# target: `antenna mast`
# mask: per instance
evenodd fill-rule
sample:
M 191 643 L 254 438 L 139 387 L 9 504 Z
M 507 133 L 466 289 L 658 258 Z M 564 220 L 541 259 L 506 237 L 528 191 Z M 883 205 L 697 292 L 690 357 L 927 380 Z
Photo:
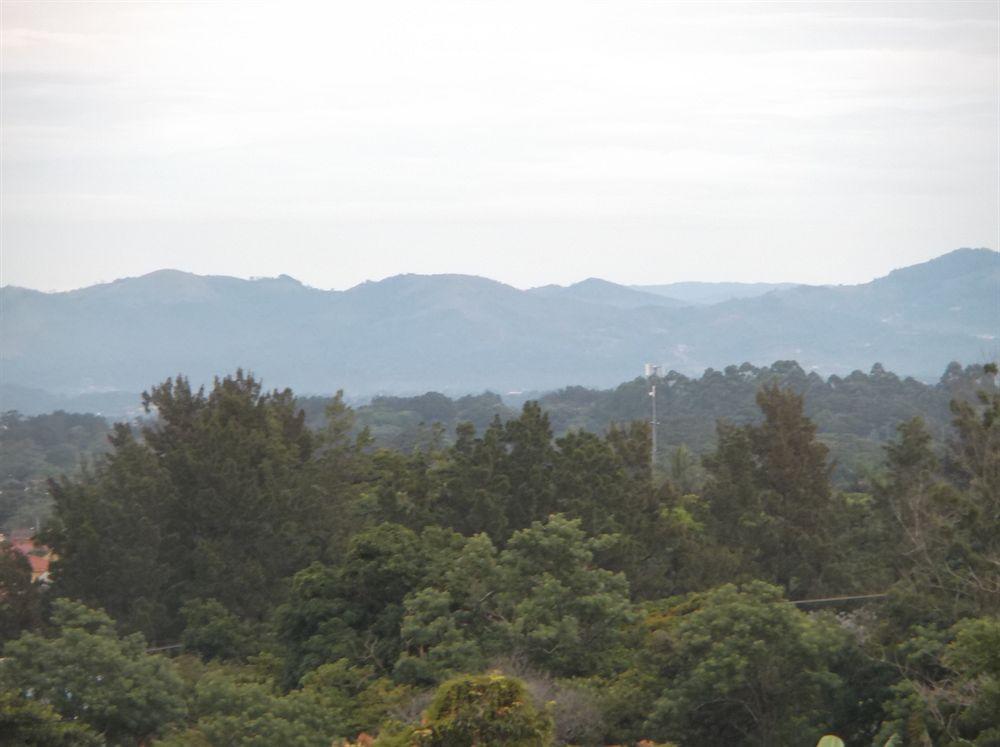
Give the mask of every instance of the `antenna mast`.
M 657 452 L 657 428 L 656 397 L 656 385 L 655 383 L 651 385 L 649 395 L 651 398 L 651 405 L 652 409 L 651 416 L 651 472 L 655 467 Z

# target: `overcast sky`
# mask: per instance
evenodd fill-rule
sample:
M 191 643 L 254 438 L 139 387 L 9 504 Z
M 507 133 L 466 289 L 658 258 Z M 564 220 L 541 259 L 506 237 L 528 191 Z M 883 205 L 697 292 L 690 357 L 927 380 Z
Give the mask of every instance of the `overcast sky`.
M 315 287 L 340 288 L 402 272 L 479 274 L 524 287 L 596 276 L 623 283 L 662 283 L 681 280 L 859 282 L 962 246 L 998 246 L 1000 34 L 997 2 L 901 3 L 500 3 L 32 2 L 2 1 L 2 283 L 61 290 L 170 267 L 206 274 L 260 276 L 287 273 Z

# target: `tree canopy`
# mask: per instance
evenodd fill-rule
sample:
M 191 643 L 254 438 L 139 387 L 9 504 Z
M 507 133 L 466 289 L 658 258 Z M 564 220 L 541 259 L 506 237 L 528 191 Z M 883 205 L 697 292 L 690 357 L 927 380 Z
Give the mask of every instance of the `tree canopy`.
M 254 376 L 239 371 L 199 390 L 179 376 L 146 393 L 147 420 L 113 427 L 107 450 L 85 469 L 50 482 L 55 514 L 38 538 L 55 552 L 51 584 L 32 580 L 23 545 L 0 548 L 0 733 L 20 744 L 199 745 L 748 744 L 765 745 L 826 743 L 984 745 L 997 743 L 1000 582 L 1000 401 L 992 366 L 978 372 L 980 395 L 956 397 L 948 435 L 919 417 L 896 421 L 879 466 L 860 482 L 837 483 L 835 460 L 810 414 L 809 392 L 768 380 L 756 388 L 757 417 L 716 421 L 714 444 L 700 460 L 693 449 L 673 451 L 668 468 L 652 463 L 649 423 L 623 422 L 598 432 L 560 431 L 546 407 L 529 401 L 518 414 L 484 418 L 402 450 L 378 445 L 340 395 L 327 403 L 322 427 L 311 427 L 291 391 L 266 391 Z M 458 413 L 439 397 L 418 402 L 428 415 Z M 736 386 L 728 370 L 704 385 Z

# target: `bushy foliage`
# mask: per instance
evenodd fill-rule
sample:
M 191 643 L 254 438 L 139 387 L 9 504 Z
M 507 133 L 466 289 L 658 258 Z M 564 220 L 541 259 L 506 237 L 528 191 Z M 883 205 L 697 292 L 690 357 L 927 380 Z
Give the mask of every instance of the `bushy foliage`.
M 397 735 L 388 734 L 375 744 L 390 747 L 394 745 L 412 745 L 416 747 L 458 747 L 462 745 L 510 745 L 514 747 L 544 747 L 552 743 L 553 724 L 550 715 L 532 702 L 526 686 L 518 680 L 495 672 L 482 675 L 457 677 L 442 684 L 438 689 L 419 726 L 410 728 Z
M 65 720 L 50 704 L 27 698 L 11 689 L 0 689 L 0 733 L 3 737 L 3 744 L 30 747 L 101 747 L 105 742 L 94 730 L 84 723 Z
M 181 680 L 162 658 L 145 655 L 146 643 L 140 634 L 134 634 L 121 638 L 115 633 L 113 621 L 105 614 L 64 598 L 54 601 L 52 618 L 53 634 L 26 633 L 6 645 L 0 667 L 0 689 L 17 693 L 21 699 L 51 707 L 64 721 L 85 723 L 110 744 L 139 744 L 184 715 Z
M 899 645 L 895 663 L 899 667 L 900 679 L 894 686 L 892 698 L 886 704 L 887 719 L 878 734 L 879 744 L 931 743 L 946 746 L 967 744 L 988 745 L 1000 743 L 1000 648 L 1000 619 L 989 617 L 963 619 L 945 631 L 928 628 L 916 629 L 914 636 Z
M 719 744 L 729 742 L 760 745 L 813 743 L 821 735 L 837 693 L 845 684 L 831 669 L 837 650 L 845 644 L 845 634 L 830 620 L 811 618 L 783 600 L 781 589 L 758 581 L 742 588 L 727 584 L 704 593 L 691 595 L 679 602 L 651 612 L 646 621 L 650 660 L 661 683 L 662 694 L 654 703 L 647 725 L 654 736 L 673 739 L 684 744 Z
M 390 709 L 405 701 L 408 694 L 406 690 L 374 676 L 372 669 L 351 667 L 344 660 L 321 666 L 304 677 L 300 687 L 284 693 L 266 672 L 251 666 L 195 666 L 189 674 L 191 685 L 189 693 L 189 724 L 156 744 L 166 746 L 227 744 L 263 747 L 278 745 L 297 747 L 325 747 L 366 730 L 373 730 L 386 719 Z
M 340 567 L 313 566 L 295 576 L 291 601 L 280 610 L 279 630 L 294 663 L 290 679 L 324 661 L 339 658 L 393 667 L 401 680 L 417 684 L 434 683 L 454 672 L 478 668 L 491 656 L 518 650 L 534 665 L 564 676 L 612 671 L 621 658 L 624 630 L 632 618 L 626 579 L 621 575 L 593 566 L 594 549 L 601 542 L 587 537 L 577 521 L 556 515 L 513 534 L 505 550 L 499 553 L 486 535 L 461 538 L 449 549 L 439 533 L 425 533 L 423 548 L 417 535 L 397 525 L 384 524 L 357 536 Z

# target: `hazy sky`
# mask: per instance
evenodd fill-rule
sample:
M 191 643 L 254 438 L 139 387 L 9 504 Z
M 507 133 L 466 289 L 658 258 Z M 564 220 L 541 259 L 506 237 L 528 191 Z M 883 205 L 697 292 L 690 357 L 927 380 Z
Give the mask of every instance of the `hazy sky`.
M 401 272 L 481 274 L 523 287 L 599 276 L 626 284 L 702 280 L 858 282 L 962 246 L 998 246 L 1000 64 L 998 2 L 901 3 L 499 3 L 29 2 L 2 1 L 2 283 L 61 290 L 166 267 L 237 276 L 289 274 L 317 287 L 339 288 Z

